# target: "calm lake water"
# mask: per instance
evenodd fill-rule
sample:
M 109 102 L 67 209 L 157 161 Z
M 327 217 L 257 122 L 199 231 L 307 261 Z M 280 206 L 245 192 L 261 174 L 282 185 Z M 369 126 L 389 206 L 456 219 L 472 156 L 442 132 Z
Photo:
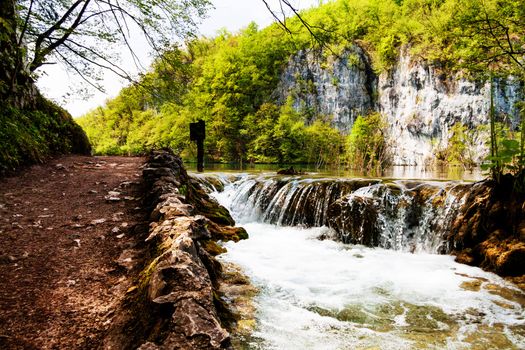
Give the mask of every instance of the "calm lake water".
M 295 170 L 299 170 L 305 172 L 311 177 L 371 178 L 411 179 L 426 180 L 449 180 L 478 181 L 485 178 L 484 172 L 479 168 L 475 168 L 471 170 L 465 170 L 460 167 L 436 167 L 410 166 L 395 166 L 387 168 L 380 173 L 367 173 L 353 170 L 335 169 L 328 168 L 316 169 L 312 165 L 304 164 L 297 164 L 291 165 L 287 164 L 282 165 L 272 164 L 254 164 L 241 167 L 237 164 L 205 164 L 205 172 L 222 172 L 267 173 L 276 172 L 281 169 L 288 168 L 293 165 Z M 191 171 L 196 171 L 196 163 L 185 163 L 186 167 Z

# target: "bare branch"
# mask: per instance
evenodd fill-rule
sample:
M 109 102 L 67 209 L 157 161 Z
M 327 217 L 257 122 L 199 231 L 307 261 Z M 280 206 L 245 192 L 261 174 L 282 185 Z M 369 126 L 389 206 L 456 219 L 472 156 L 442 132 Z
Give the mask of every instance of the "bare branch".
M 122 70 L 123 73 L 119 72 L 114 68 L 119 68 L 115 66 L 115 65 L 108 61 L 109 65 L 105 65 L 98 62 L 90 58 L 86 55 L 81 52 L 80 51 L 73 48 L 65 42 L 64 42 L 63 46 L 76 55 L 80 57 L 86 61 L 100 68 L 102 68 L 108 70 L 112 72 L 116 75 L 131 82 L 132 81 L 133 81 L 129 75 L 124 71 Z
M 30 17 L 31 17 L 34 0 L 31 0 L 30 3 L 27 14 L 25 19 L 24 24 L 22 28 L 18 42 L 18 46 L 21 47 L 23 42 L 24 37 L 27 30 L 28 25 Z
M 64 43 L 67 39 L 74 31 L 79 25 L 83 15 L 87 8 L 91 0 L 78 0 L 64 15 L 64 16 L 47 31 L 38 37 L 35 46 L 35 55 L 33 61 L 30 66 L 30 70 L 33 71 L 41 65 L 41 63 L 46 56 L 58 47 Z M 53 32 L 60 28 L 63 22 L 64 23 L 74 10 L 82 1 L 84 1 L 84 5 L 79 12 L 75 20 L 61 38 L 51 43 L 49 46 L 42 50 L 39 49 L 44 40 L 48 39 Z
M 292 34 L 292 33 L 288 27 L 287 27 L 285 22 L 281 21 L 281 20 L 270 7 L 266 0 L 262 0 L 265 5 L 274 18 L 281 26 L 284 30 L 290 34 Z
M 82 72 L 61 53 L 57 50 L 53 51 L 74 71 L 81 77 L 81 79 L 97 90 L 102 93 L 105 93 L 104 89 L 100 86 L 94 83 L 87 78 Z

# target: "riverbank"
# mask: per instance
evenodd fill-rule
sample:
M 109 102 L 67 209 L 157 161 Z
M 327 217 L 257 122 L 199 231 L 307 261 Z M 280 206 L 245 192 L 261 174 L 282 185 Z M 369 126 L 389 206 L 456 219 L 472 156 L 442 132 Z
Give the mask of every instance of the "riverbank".
M 214 257 L 224 251 L 216 242 L 247 238 L 246 231 L 237 227 L 226 209 L 216 203 L 187 174 L 179 158 L 168 152 L 154 152 L 148 159 L 117 157 L 62 157 L 44 165 L 34 166 L 0 182 L 0 234 L 0 348 L 5 349 L 51 349 L 56 347 L 74 349 L 124 349 L 131 348 L 150 349 L 179 348 L 204 349 L 229 349 L 231 345 L 229 330 L 234 328 L 241 317 L 230 310 L 220 297 L 224 290 L 251 290 L 248 281 L 228 266 L 224 271 Z

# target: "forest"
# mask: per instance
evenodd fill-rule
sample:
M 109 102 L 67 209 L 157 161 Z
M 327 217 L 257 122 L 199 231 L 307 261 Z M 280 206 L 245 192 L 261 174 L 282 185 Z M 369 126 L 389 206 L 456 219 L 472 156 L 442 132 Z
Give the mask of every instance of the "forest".
M 135 83 L 123 89 L 118 96 L 78 120 L 90 138 L 96 154 L 142 154 L 155 147 L 169 147 L 179 152 L 187 160 L 193 160 L 196 152 L 188 137 L 190 121 L 204 120 L 207 124 L 206 151 L 209 162 L 259 163 L 310 163 L 318 166 L 333 165 L 370 169 L 387 165 L 389 160 L 388 147 L 385 136 L 387 126 L 381 114 L 361 115 L 350 132 L 341 132 L 332 125 L 332 115 L 312 115 L 316 112 L 294 105 L 293 93 L 285 100 L 279 100 L 275 93 L 282 71 L 292 56 L 301 51 L 314 52 L 321 65 L 328 66 L 330 61 L 345 54 L 354 44 L 366 50 L 376 74 L 389 71 L 402 48 L 408 48 L 412 56 L 438 67 L 446 74 L 460 74 L 468 78 L 482 81 L 511 75 L 522 77 L 523 71 L 520 54 L 523 50 L 525 8 L 520 1 L 410 0 L 336 0 L 302 12 L 300 17 L 287 18 L 285 31 L 278 22 L 260 30 L 254 22 L 238 33 L 222 31 L 212 38 L 201 37 L 171 48 L 158 57 L 148 72 Z M 448 146 L 435 157 L 449 164 L 471 164 L 467 149 L 469 131 L 466 126 L 456 125 Z M 519 133 L 509 131 L 507 126 L 495 120 L 493 130 L 499 129 L 503 140 L 512 140 L 499 147 L 507 152 L 488 162 L 515 161 L 519 155 Z M 354 64 L 349 54 L 347 64 Z M 486 144 L 491 145 L 491 138 L 487 136 Z

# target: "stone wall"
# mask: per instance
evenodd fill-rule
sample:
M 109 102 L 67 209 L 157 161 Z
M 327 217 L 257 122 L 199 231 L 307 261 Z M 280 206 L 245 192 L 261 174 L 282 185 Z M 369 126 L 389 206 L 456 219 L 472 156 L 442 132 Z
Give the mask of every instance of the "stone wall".
M 104 347 L 115 349 L 139 348 L 143 350 L 160 349 L 231 349 L 230 333 L 223 327 L 216 305 L 224 306 L 217 293 L 220 282 L 222 265 L 213 257 L 223 251 L 215 241 L 237 240 L 247 238 L 246 230 L 232 226 L 234 222 L 227 210 L 207 195 L 197 182 L 189 177 L 184 168 L 181 159 L 170 152 L 160 151 L 152 153 L 142 172 L 147 187 L 145 201 L 150 210 L 150 228 L 146 243 L 149 258 L 146 262 L 135 287 L 129 294 L 129 308 L 123 314 L 126 319 L 116 326 Z

